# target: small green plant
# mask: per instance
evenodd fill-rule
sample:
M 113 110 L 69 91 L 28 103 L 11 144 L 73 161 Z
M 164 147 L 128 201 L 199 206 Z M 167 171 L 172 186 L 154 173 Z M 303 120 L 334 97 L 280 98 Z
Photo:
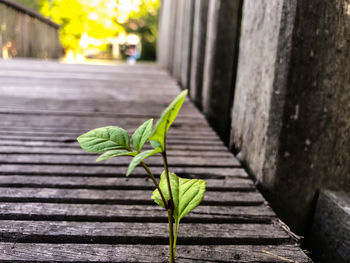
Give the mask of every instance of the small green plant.
M 105 152 L 96 159 L 100 161 L 119 156 L 133 156 L 125 176 L 129 176 L 138 165 L 142 166 L 151 178 L 156 188 L 151 197 L 158 205 L 166 209 L 168 214 L 169 230 L 169 247 L 170 263 L 174 263 L 177 237 L 180 220 L 188 213 L 198 206 L 204 196 L 206 184 L 205 180 L 195 179 L 187 179 L 179 177 L 174 173 L 170 172 L 167 159 L 166 140 L 168 130 L 175 119 L 182 105 L 187 94 L 187 89 L 175 98 L 171 104 L 167 107 L 153 129 L 153 119 L 149 119 L 136 129 L 131 138 L 132 149 L 130 145 L 130 138 L 127 131 L 119 127 L 111 126 L 94 129 L 78 137 L 78 141 L 83 149 L 89 152 L 100 153 Z M 164 170 L 161 175 L 159 184 L 149 168 L 145 163 L 145 159 L 159 153 L 162 157 L 164 165 Z M 143 147 L 148 140 L 153 148 L 152 150 L 142 151 Z

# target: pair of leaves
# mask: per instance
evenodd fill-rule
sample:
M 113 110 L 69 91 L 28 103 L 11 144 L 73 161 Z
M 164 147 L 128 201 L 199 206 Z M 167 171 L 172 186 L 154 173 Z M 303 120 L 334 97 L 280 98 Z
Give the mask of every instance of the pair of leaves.
M 133 147 L 136 151 L 132 151 L 130 147 L 130 139 L 128 133 L 122 128 L 114 126 L 103 127 L 92 130 L 78 137 L 78 141 L 83 149 L 87 151 L 96 153 L 105 152 L 96 159 L 100 161 L 119 156 L 133 156 L 134 158 L 131 162 L 128 168 L 127 177 L 137 165 L 143 160 L 156 153 L 160 152 L 160 149 L 152 150 L 141 153 L 140 152 L 151 135 L 152 131 L 153 119 L 150 119 L 137 128 L 133 134 L 131 140 Z
M 196 179 L 186 179 L 179 177 L 174 173 L 169 173 L 169 176 L 174 205 L 173 216 L 175 220 L 175 242 L 180 221 L 183 217 L 197 207 L 203 199 L 206 188 L 206 183 L 204 180 Z M 166 201 L 170 201 L 170 197 L 168 189 L 166 172 L 163 171 L 159 185 L 162 192 Z M 165 205 L 157 188 L 153 193 L 151 198 L 160 206 L 165 208 Z
M 157 153 L 163 152 L 165 148 L 165 140 L 167 132 L 174 120 L 175 120 L 187 94 L 187 89 L 179 94 L 165 110 L 158 121 L 153 131 L 152 132 L 153 119 L 148 120 L 135 130 L 134 134 L 132 135 L 131 142 L 135 151 L 130 148 L 130 139 L 128 133 L 122 128 L 114 126 L 103 127 L 92 130 L 78 137 L 78 141 L 83 149 L 89 152 L 100 153 L 105 152 L 96 159 L 100 161 L 119 156 L 132 156 L 134 157 L 130 164 L 126 175 L 128 176 L 136 166 L 140 164 L 143 160 Z M 155 150 L 151 150 L 140 153 L 144 145 L 149 140 Z

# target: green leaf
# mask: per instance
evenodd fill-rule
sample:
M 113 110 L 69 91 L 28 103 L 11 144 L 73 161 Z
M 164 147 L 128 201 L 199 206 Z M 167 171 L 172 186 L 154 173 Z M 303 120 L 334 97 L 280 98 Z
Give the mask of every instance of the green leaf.
M 140 152 L 148 139 L 151 135 L 152 131 L 153 119 L 149 119 L 136 129 L 133 135 L 132 136 L 132 144 L 134 148 L 137 152 Z
M 160 142 L 155 140 L 151 140 L 153 141 L 150 141 L 151 146 L 155 149 L 160 148 L 162 148 L 162 146 Z
M 138 154 L 135 152 L 131 152 L 127 150 L 112 150 L 108 151 L 99 156 L 96 160 L 97 162 L 111 158 L 119 156 L 135 156 Z
M 151 137 L 148 139 L 151 141 L 157 141 L 161 144 L 162 148 L 162 150 L 164 150 L 165 138 L 168 130 L 171 125 L 176 118 L 179 111 L 181 107 L 188 92 L 188 90 L 185 90 L 179 94 L 165 110 L 162 114 L 159 120 L 158 120 L 154 130 L 152 133 Z
M 176 247 L 176 243 L 179 224 L 181 219 L 188 213 L 198 206 L 203 199 L 206 188 L 206 183 L 204 180 L 196 179 L 186 179 L 179 177 L 173 173 L 169 173 L 170 182 L 174 205 L 175 207 L 173 212 L 173 216 L 175 220 L 174 241 L 174 248 Z M 163 171 L 159 185 L 162 192 L 166 201 L 169 201 L 170 199 L 165 171 Z M 151 197 L 158 205 L 164 208 L 165 207 L 159 192 L 157 188 L 153 193 Z
M 206 186 L 206 182 L 204 180 L 196 179 L 187 179 L 179 177 L 174 173 L 169 173 L 169 176 L 175 209 L 174 210 L 174 218 L 179 220 L 192 210 L 197 207 L 202 200 L 204 196 Z M 166 175 L 165 171 L 163 171 L 159 185 L 167 202 L 170 200 L 167 183 Z M 153 193 L 151 198 L 159 205 L 164 208 L 164 205 L 160 196 L 158 189 L 156 189 Z
M 149 157 L 153 155 L 161 152 L 161 150 L 162 149 L 158 148 L 157 149 L 145 151 L 136 155 L 130 163 L 127 171 L 126 176 L 129 176 L 130 174 L 135 168 L 138 165 L 144 160 Z
M 104 127 L 95 129 L 88 132 L 78 137 L 77 139 L 83 149 L 89 152 L 93 152 L 97 153 L 114 149 L 124 149 L 131 150 L 129 144 L 130 144 L 129 140 L 129 136 L 127 132 L 123 129 L 119 127 L 113 126 Z

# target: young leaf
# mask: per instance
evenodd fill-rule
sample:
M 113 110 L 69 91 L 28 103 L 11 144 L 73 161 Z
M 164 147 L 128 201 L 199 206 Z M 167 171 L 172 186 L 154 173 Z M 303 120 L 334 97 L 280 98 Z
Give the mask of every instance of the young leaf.
M 142 149 L 144 145 L 150 136 L 152 132 L 153 119 L 149 119 L 136 129 L 133 135 L 132 136 L 132 144 L 134 148 L 137 152 L 140 152 Z
M 162 148 L 162 146 L 160 142 L 155 140 L 151 140 L 153 141 L 150 141 L 151 146 L 155 149 L 160 148 Z
M 162 148 L 163 151 L 164 149 L 164 143 L 167 132 L 169 128 L 175 119 L 181 107 L 188 92 L 188 90 L 185 90 L 179 94 L 165 110 L 162 114 L 159 120 L 158 120 L 154 130 L 152 133 L 151 137 L 148 139 L 151 141 L 157 141 L 161 144 Z
M 93 152 L 97 153 L 109 150 L 116 149 L 125 149 L 130 150 L 129 141 L 129 136 L 125 130 L 119 127 L 113 126 L 109 126 L 107 127 L 97 128 L 79 136 L 77 139 L 83 149 L 89 152 Z
M 135 156 L 138 154 L 135 152 L 130 152 L 129 150 L 125 150 L 124 149 L 120 150 L 111 150 L 106 152 L 99 156 L 96 160 L 97 162 L 111 158 L 119 156 Z
M 158 148 L 157 149 L 145 151 L 136 155 L 130 163 L 127 171 L 126 176 L 129 176 L 130 174 L 135 168 L 138 165 L 145 159 L 153 155 L 161 152 L 161 150 L 162 149 Z
M 174 173 L 169 173 L 171 187 L 175 209 L 173 214 L 174 218 L 179 220 L 192 210 L 197 207 L 202 200 L 204 196 L 206 186 L 206 182 L 204 180 L 196 179 L 187 179 L 179 177 Z M 168 201 L 170 198 L 168 190 L 166 175 L 165 171 L 163 171 L 159 185 L 161 189 L 166 200 Z M 156 189 L 153 193 L 151 198 L 159 205 L 164 208 L 164 205 L 160 196 L 158 189 Z
M 169 176 L 173 198 L 174 206 L 173 216 L 175 220 L 174 239 L 173 247 L 175 250 L 176 244 L 177 236 L 180 220 L 188 213 L 198 206 L 204 197 L 205 190 L 206 186 L 206 182 L 204 180 L 196 179 L 186 179 L 179 177 L 173 173 L 169 173 Z M 166 175 L 165 171 L 163 171 L 159 185 L 162 192 L 164 196 L 166 201 L 170 200 L 167 183 Z M 153 193 L 151 198 L 161 207 L 165 208 L 164 204 L 157 188 Z

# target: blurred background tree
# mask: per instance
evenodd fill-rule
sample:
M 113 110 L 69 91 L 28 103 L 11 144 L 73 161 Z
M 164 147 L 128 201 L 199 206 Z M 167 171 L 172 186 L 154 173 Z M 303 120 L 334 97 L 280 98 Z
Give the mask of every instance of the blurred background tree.
M 117 12 L 116 21 L 125 29 L 127 33 L 132 33 L 137 35 L 140 37 L 141 45 L 141 60 L 156 60 L 156 42 L 158 31 L 158 20 L 159 16 L 160 0 L 137 0 L 131 1 L 135 4 L 129 10 L 126 8 L 129 4 L 130 0 L 117 0 Z
M 123 46 L 123 41 L 125 42 L 129 34 L 137 35 L 140 41 L 141 53 L 140 60 L 156 60 L 156 43 L 160 0 L 15 0 L 18 2 L 36 10 L 60 25 L 60 40 L 67 53 L 69 52 L 82 54 L 88 57 L 90 53 L 102 52 L 110 52 L 111 49 L 118 49 L 119 56 L 119 46 Z

